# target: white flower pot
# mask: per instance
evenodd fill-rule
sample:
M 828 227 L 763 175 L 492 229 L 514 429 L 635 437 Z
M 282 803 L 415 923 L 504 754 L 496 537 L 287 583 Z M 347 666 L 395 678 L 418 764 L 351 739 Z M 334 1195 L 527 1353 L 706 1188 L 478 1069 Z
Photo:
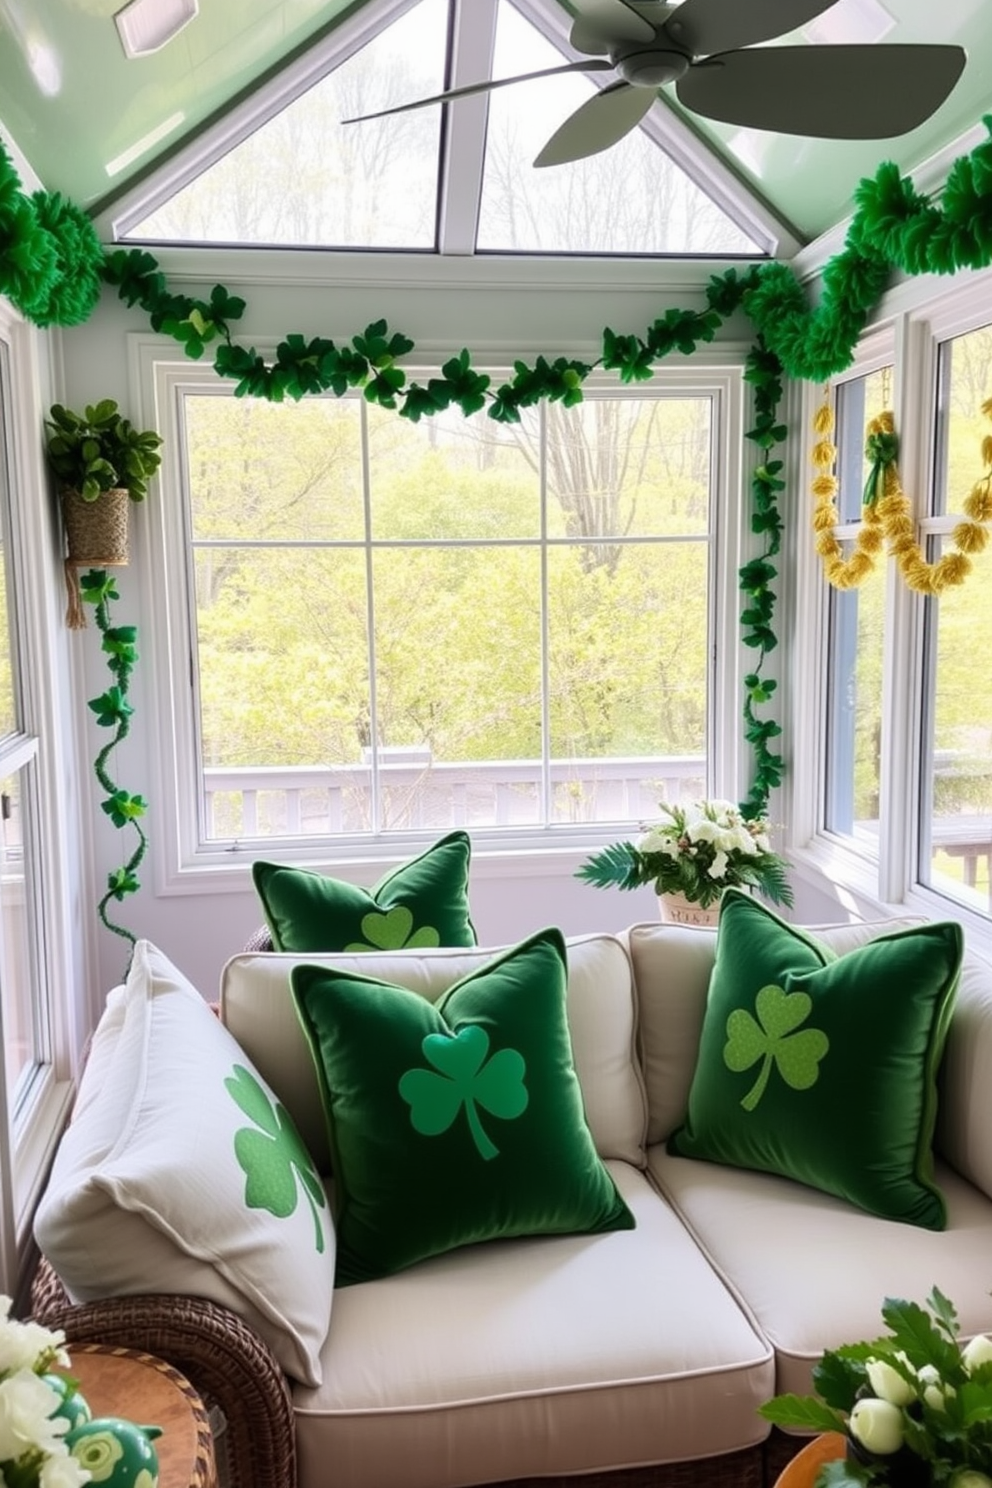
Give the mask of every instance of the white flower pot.
M 669 893 L 657 896 L 662 921 L 668 923 L 706 927 L 716 927 L 719 919 L 719 901 L 705 908 L 698 903 L 687 899 L 683 894 Z

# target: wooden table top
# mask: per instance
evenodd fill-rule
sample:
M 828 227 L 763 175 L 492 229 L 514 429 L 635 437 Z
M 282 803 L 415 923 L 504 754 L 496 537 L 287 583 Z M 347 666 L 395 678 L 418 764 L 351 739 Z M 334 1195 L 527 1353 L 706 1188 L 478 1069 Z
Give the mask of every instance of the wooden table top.
M 829 1462 L 844 1457 L 846 1453 L 846 1440 L 843 1434 L 829 1432 L 818 1436 L 809 1441 L 785 1467 L 776 1481 L 775 1488 L 812 1488 L 820 1467 Z
M 134 1350 L 103 1345 L 69 1343 L 70 1368 L 63 1372 L 76 1381 L 94 1416 L 119 1416 L 141 1425 L 157 1425 L 163 1432 L 153 1443 L 159 1460 L 159 1488 L 216 1488 L 216 1471 L 209 1420 L 201 1398 L 185 1376 L 169 1364 L 153 1356 Z

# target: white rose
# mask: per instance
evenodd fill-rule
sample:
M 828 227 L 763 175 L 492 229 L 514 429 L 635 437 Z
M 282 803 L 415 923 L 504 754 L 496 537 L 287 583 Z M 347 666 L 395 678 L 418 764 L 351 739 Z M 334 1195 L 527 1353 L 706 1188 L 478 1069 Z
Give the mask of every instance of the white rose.
M 718 879 L 722 878 L 726 871 L 728 861 L 726 853 L 719 851 L 714 855 L 713 860 L 707 870 L 708 874 L 711 878 Z
M 8 1321 L 0 1326 L 0 1374 L 13 1373 L 21 1369 L 32 1369 L 42 1356 L 50 1356 L 68 1364 L 68 1357 L 60 1347 L 64 1340 L 64 1334 L 61 1330 L 56 1333 L 33 1322 L 18 1322 Z
M 871 1387 L 877 1397 L 896 1406 L 904 1406 L 910 1404 L 916 1397 L 916 1391 L 906 1378 L 885 1359 L 872 1358 L 866 1361 L 866 1370 Z M 901 1350 L 896 1357 L 910 1369 L 909 1361 Z
M 880 1455 L 889 1455 L 897 1451 L 903 1443 L 903 1426 L 901 1410 L 895 1405 L 883 1399 L 864 1399 L 856 1402 L 851 1412 L 849 1423 L 851 1433 L 859 1443 L 872 1453 Z
M 946 1399 L 956 1394 L 955 1387 L 943 1381 L 936 1367 L 930 1363 L 919 1368 L 918 1374 L 922 1398 L 931 1409 L 943 1411 L 946 1407 Z
M 686 822 L 686 836 L 693 842 L 715 842 L 721 836 L 721 830 L 718 824 L 706 818 L 698 818 Z
M 986 1334 L 980 1334 L 969 1341 L 962 1351 L 962 1361 L 964 1369 L 969 1374 L 980 1365 L 992 1362 L 992 1340 Z
M 48 1455 L 40 1467 L 39 1478 L 39 1488 L 80 1488 L 92 1480 L 92 1474 L 80 1464 L 78 1460 L 67 1452 Z
M 64 1418 L 48 1419 L 60 1402 L 54 1390 L 30 1370 L 20 1370 L 0 1383 L 0 1461 L 18 1458 L 26 1450 L 36 1447 L 45 1452 L 53 1448 L 68 1429 L 68 1423 Z

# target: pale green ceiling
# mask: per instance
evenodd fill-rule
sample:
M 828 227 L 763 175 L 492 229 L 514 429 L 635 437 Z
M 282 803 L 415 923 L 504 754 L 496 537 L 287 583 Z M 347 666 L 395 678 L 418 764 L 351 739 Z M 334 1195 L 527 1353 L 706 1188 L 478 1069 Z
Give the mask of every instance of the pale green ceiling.
M 0 119 L 46 185 L 91 208 L 109 201 L 178 145 L 333 28 L 345 13 L 356 9 L 355 0 L 200 0 L 199 15 L 162 51 L 136 61 L 125 60 L 112 17 L 123 0 L 0 0 Z M 692 127 L 804 240 L 814 239 L 850 213 L 852 189 L 883 160 L 893 160 L 905 173 L 965 135 L 992 107 L 990 77 L 992 34 L 983 0 L 884 0 L 893 22 L 884 42 L 936 41 L 963 44 L 970 60 L 949 99 L 927 123 L 903 137 L 881 142 L 834 142 L 736 130 L 687 115 Z M 879 0 L 840 0 L 825 17 L 842 25 L 863 16 L 866 2 L 877 16 Z M 144 150 L 140 144 L 158 134 L 158 142 Z M 557 0 L 539 0 L 553 8 Z

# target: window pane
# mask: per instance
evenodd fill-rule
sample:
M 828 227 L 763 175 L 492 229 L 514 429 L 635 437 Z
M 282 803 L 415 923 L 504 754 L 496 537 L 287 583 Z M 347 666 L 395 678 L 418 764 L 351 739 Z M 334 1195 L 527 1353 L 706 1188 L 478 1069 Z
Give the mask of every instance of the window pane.
M 0 995 L 2 999 L 2 1024 L 9 1113 L 12 1117 L 43 1048 L 42 1030 L 37 1021 L 41 1015 L 31 995 L 35 980 L 31 956 L 29 886 L 27 873 L 22 810 L 21 771 L 0 778 Z
M 183 398 L 187 462 L 192 498 L 192 530 L 196 541 L 297 539 L 301 541 L 360 540 L 364 532 L 360 416 L 357 400 L 308 399 L 296 404 L 276 404 L 257 399 L 189 394 Z
M 490 97 L 483 193 L 477 243 L 480 250 L 541 252 L 755 254 L 759 247 L 707 197 L 642 129 L 636 128 L 609 150 L 569 164 L 534 170 L 533 161 L 549 138 L 573 111 L 590 99 L 596 89 L 587 77 L 564 75 L 493 90 Z M 566 58 L 508 3 L 500 0 L 493 76 L 503 78 L 563 65 Z
M 417 110 L 401 116 L 345 125 L 341 121 L 438 93 L 444 87 L 447 0 L 422 0 L 411 10 L 131 230 L 128 238 L 237 243 L 428 249 L 434 246 L 440 108 Z
M 368 412 L 372 537 L 387 540 L 440 540 L 537 538 L 540 531 L 540 500 L 538 422 L 536 415 L 527 411 L 520 425 L 502 425 L 483 417 L 468 418 L 454 410 L 415 424 L 375 407 Z
M 830 831 L 857 838 L 872 853 L 877 852 L 879 821 L 884 616 L 885 606 L 885 560 L 877 555 L 875 568 L 858 587 L 845 590 L 829 588 L 828 639 L 828 728 L 825 824 Z M 843 527 L 836 531 L 847 559 L 853 553 L 860 524 L 869 465 L 864 452 L 868 423 L 891 404 L 891 367 L 842 383 L 838 390 L 836 429 L 838 491 L 836 503 Z

